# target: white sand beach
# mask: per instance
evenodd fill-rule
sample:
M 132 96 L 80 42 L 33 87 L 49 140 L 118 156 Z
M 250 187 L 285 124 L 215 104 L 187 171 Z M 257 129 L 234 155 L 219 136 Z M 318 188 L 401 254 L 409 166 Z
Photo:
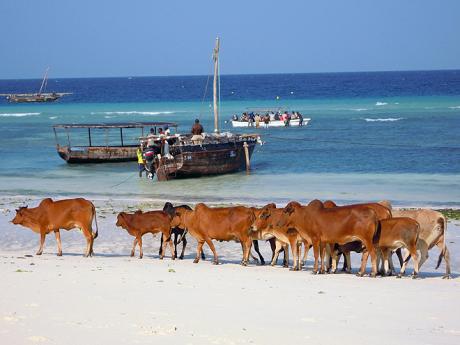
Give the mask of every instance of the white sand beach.
M 460 327 L 458 320 L 460 281 L 459 276 L 460 222 L 449 222 L 447 239 L 452 259 L 453 280 L 443 280 L 444 262 L 438 270 L 434 269 L 439 252 L 436 248 L 431 251 L 429 261 L 421 268 L 421 279 L 371 278 L 344 274 L 314 275 L 310 274 L 312 259 L 308 258 L 307 271 L 293 272 L 279 266 L 240 266 L 241 246 L 237 243 L 215 243 L 222 264 L 214 267 L 209 259 L 196 264 L 191 263 L 195 253 L 195 240 L 190 236 L 185 259 L 172 261 L 168 250 L 165 260 L 158 260 L 159 237 L 144 236 L 144 259 L 129 257 L 133 238 L 115 225 L 116 212 L 136 209 L 139 203 L 104 200 L 95 200 L 100 233 L 94 244 L 95 256 L 87 259 L 82 256 L 85 242 L 80 231 L 61 232 L 64 256 L 57 258 L 55 236 L 47 236 L 44 254 L 36 257 L 39 237 L 28 229 L 8 223 L 14 216 L 15 207 L 26 204 L 37 205 L 38 199 L 19 197 L 2 197 L 0 208 L 0 288 L 0 338 L 2 344 L 246 344 L 304 343 L 323 344 L 355 344 L 365 342 L 371 344 L 458 344 L 460 340 Z M 267 262 L 271 252 L 268 244 L 259 242 Z M 143 203 L 142 208 L 158 208 L 162 206 Z M 356 254 L 353 258 L 355 269 L 359 258 Z M 205 246 L 205 251 L 209 258 L 209 249 Z

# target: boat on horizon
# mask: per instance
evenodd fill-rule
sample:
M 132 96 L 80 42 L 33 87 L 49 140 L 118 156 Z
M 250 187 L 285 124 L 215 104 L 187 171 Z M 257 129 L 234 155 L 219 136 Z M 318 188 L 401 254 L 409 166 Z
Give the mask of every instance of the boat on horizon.
M 306 127 L 311 120 L 311 118 L 306 118 L 298 112 L 289 112 L 280 108 L 248 108 L 247 111 L 242 114 L 238 117 L 238 115 L 234 115 L 231 122 L 233 128 L 257 128 L 280 127 L 298 127 L 302 128 Z M 255 118 L 258 114 L 260 118 L 258 127 Z M 281 118 L 285 114 L 289 115 L 285 118 Z
M 72 94 L 70 93 L 45 92 L 46 90 L 48 79 L 48 75 L 49 67 L 45 70 L 45 74 L 40 87 L 38 93 L 28 93 L 12 94 L 14 93 L 8 94 L 0 94 L 0 96 L 4 96 L 11 103 L 25 103 L 40 102 L 38 103 L 47 102 L 53 102 L 61 98 L 62 96 Z

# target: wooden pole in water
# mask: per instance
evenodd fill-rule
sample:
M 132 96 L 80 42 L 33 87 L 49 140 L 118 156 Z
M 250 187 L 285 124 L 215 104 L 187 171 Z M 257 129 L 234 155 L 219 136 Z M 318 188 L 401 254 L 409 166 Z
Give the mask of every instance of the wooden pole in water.
M 246 171 L 248 175 L 250 172 L 250 164 L 249 153 L 248 146 L 247 142 L 244 142 L 243 146 L 244 148 L 246 163 Z
M 219 44 L 219 39 L 217 36 L 215 46 L 213 54 L 214 65 L 214 69 L 213 90 L 213 96 L 214 118 L 214 131 L 215 133 L 219 133 L 218 119 L 218 108 L 217 93 L 217 89 L 218 67 L 218 58 L 219 50 L 220 42 Z

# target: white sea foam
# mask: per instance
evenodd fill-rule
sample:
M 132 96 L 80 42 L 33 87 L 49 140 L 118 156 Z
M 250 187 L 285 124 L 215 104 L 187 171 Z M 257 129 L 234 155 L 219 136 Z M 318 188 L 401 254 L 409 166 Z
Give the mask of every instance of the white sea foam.
M 49 119 L 55 119 L 59 117 L 57 116 L 53 116 L 49 117 Z
M 400 117 L 402 118 L 366 118 L 362 119 L 365 120 L 367 122 L 391 122 L 398 121 L 404 119 L 404 118 Z
M 376 102 L 375 105 L 378 106 L 383 106 L 389 104 L 385 102 Z
M 104 112 L 91 112 L 91 115 L 99 115 L 103 114 L 108 115 L 157 115 L 167 114 L 171 114 L 175 113 L 171 111 L 166 111 L 162 112 L 158 111 L 108 111 Z
M 459 106 L 454 106 L 448 108 L 450 109 L 460 109 L 460 104 Z
M 107 115 L 103 117 L 109 119 L 115 117 L 113 116 L 112 116 Z
M 0 113 L 0 117 L 19 117 L 32 116 L 38 115 L 42 114 L 38 112 L 35 112 L 31 113 Z
M 353 109 L 349 109 L 351 110 L 359 112 L 369 110 L 366 108 L 351 108 Z

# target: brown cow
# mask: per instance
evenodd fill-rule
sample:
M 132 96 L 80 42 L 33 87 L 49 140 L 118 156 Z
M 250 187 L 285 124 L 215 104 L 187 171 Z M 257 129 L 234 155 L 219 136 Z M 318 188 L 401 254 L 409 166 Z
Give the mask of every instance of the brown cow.
M 406 210 L 393 210 L 392 211 L 395 216 L 400 217 L 408 217 L 417 221 L 420 225 L 420 229 L 419 240 L 417 246 L 421 253 L 419 267 L 421 267 L 428 258 L 428 251 L 436 245 L 441 250 L 437 264 L 436 269 L 439 268 L 443 257 L 445 259 L 446 267 L 446 272 L 443 278 L 450 278 L 451 271 L 450 264 L 450 254 L 446 244 L 447 220 L 445 216 L 440 212 L 428 209 Z M 387 201 L 379 202 L 391 209 L 391 204 Z M 406 253 L 404 262 L 405 261 L 411 253 Z
M 280 227 L 276 225 L 284 215 L 283 210 L 276 208 L 272 203 L 262 208 L 259 212 L 255 214 L 255 220 L 251 227 L 252 231 L 252 236 L 256 236 L 262 238 L 267 238 L 273 235 L 276 239 L 276 245 L 271 265 L 275 265 L 280 251 L 283 247 L 285 251 L 285 255 L 287 255 L 288 244 L 289 246 L 290 244 L 293 257 L 293 265 L 292 270 L 299 270 L 303 265 L 312 241 L 304 240 L 294 228 Z M 303 243 L 305 247 L 304 257 L 301 263 L 299 248 L 300 250 Z
M 173 227 L 177 226 L 187 229 L 190 234 L 198 241 L 197 255 L 193 263 L 198 263 L 201 255 L 203 244 L 207 243 L 214 255 L 213 263 L 218 265 L 218 257 L 214 246 L 211 240 L 228 241 L 234 240 L 241 243 L 243 250 L 243 258 L 241 264 L 246 265 L 248 264 L 252 241 L 249 235 L 249 231 L 254 218 L 254 213 L 252 209 L 243 206 L 215 208 L 211 208 L 202 203 L 198 203 L 193 211 L 187 210 L 176 210 L 171 223 Z
M 126 230 L 131 235 L 135 237 L 131 253 L 132 258 L 135 254 L 135 250 L 137 243 L 139 246 L 139 252 L 140 250 L 139 258 L 143 258 L 142 241 L 142 236 L 147 233 L 155 234 L 161 232 L 165 239 L 162 245 L 162 251 L 161 249 L 160 259 L 163 259 L 165 253 L 166 245 L 169 244 L 171 251 L 173 261 L 175 258 L 175 253 L 171 238 L 171 227 L 170 223 L 171 219 L 167 213 L 163 211 L 155 211 L 143 212 L 139 210 L 132 214 L 121 212 L 118 214 L 117 219 L 116 226 L 121 227 Z
M 355 241 L 341 245 L 336 244 L 333 248 L 331 246 L 331 255 L 332 259 L 331 266 L 331 272 L 335 273 L 338 263 L 341 254 L 344 254 L 344 264 L 342 270 L 351 273 L 351 265 L 350 252 L 353 251 L 359 253 L 361 253 L 363 249 L 362 243 L 358 241 Z M 355 204 L 342 206 L 340 207 L 356 207 L 360 208 L 367 207 L 372 209 L 375 213 L 379 221 L 382 220 L 391 218 L 392 216 L 391 210 L 384 206 L 378 203 L 363 203 L 359 204 Z M 328 200 L 324 202 L 324 208 L 329 208 L 338 207 L 334 201 Z M 390 257 L 391 266 L 393 270 L 393 265 Z M 329 265 L 329 260 L 326 260 L 327 265 Z M 402 257 L 400 260 L 402 261 Z
M 400 248 L 407 248 L 414 261 L 414 267 L 413 278 L 417 277 L 419 270 L 419 260 L 417 252 L 417 239 L 418 241 L 420 227 L 417 221 L 406 217 L 397 217 L 389 219 L 381 220 L 380 223 L 381 226 L 378 243 L 379 250 L 382 254 L 384 262 L 384 273 L 386 276 L 389 272 L 389 261 L 392 250 L 393 251 Z M 401 277 L 405 272 L 406 262 L 404 262 L 399 274 L 398 277 Z M 366 254 L 363 254 L 363 259 Z
M 371 256 L 372 268 L 371 276 L 376 277 L 376 265 L 377 257 L 374 243 L 378 225 L 378 221 L 375 212 L 369 208 L 345 208 L 341 207 L 326 209 L 320 200 L 314 200 L 304 207 L 297 202 L 290 202 L 284 209 L 285 216 L 280 219 L 278 226 L 289 228 L 295 228 L 303 239 L 312 241 L 315 260 L 313 272 L 318 274 L 318 256 L 321 256 L 321 267 L 320 272 L 324 274 L 324 258 L 327 245 L 342 244 L 357 240 L 361 241 L 368 251 Z M 365 266 L 360 271 L 358 275 L 360 276 L 364 275 Z
M 42 255 L 46 235 L 54 231 L 58 247 L 58 256 L 62 256 L 62 246 L 60 236 L 60 229 L 70 230 L 76 228 L 81 229 L 87 241 L 87 248 L 84 257 L 92 256 L 93 252 L 93 241 L 98 236 L 98 231 L 95 207 L 91 202 L 83 198 L 69 199 L 54 201 L 50 198 L 46 198 L 40 202 L 39 206 L 34 208 L 22 207 L 16 210 L 16 215 L 12 221 L 13 224 L 19 224 L 29 228 L 35 232 L 40 234 L 40 247 L 35 255 Z M 96 226 L 96 232 L 92 233 L 92 222 L 94 219 Z

